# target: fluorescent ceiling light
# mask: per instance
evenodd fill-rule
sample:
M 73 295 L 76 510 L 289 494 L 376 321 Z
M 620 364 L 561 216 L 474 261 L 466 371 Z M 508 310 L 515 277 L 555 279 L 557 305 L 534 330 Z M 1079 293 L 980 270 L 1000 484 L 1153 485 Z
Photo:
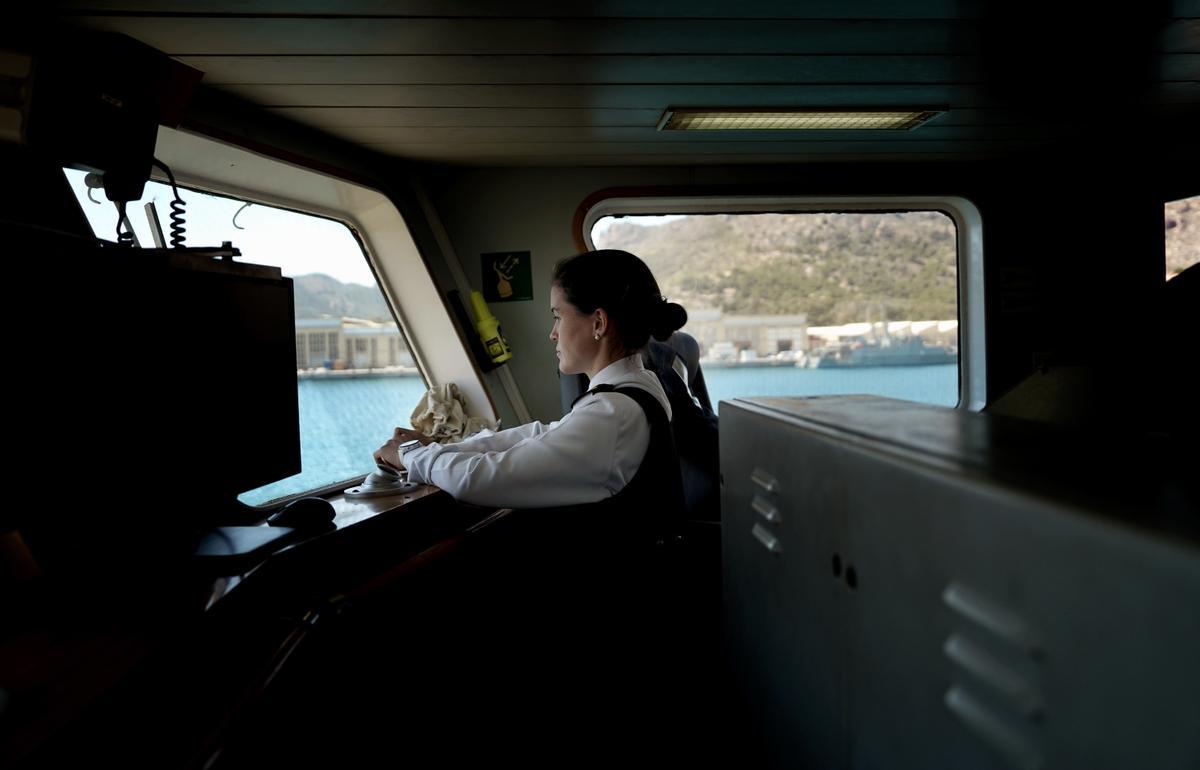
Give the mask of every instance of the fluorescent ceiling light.
M 665 111 L 658 124 L 659 130 L 911 130 L 945 111 L 932 109 L 822 109 L 780 109 L 671 108 Z

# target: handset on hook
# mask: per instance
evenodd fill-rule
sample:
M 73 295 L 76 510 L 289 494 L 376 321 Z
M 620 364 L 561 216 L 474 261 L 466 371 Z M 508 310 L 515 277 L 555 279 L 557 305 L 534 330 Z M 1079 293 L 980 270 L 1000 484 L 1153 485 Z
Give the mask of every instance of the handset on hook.
M 401 470 L 382 462 L 377 462 L 376 464 L 379 471 L 386 476 L 400 478 L 403 474 Z

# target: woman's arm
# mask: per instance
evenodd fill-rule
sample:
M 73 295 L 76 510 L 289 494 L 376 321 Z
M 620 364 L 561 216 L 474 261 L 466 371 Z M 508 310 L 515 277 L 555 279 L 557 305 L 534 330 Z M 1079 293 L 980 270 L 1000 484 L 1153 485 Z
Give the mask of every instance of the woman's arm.
M 618 394 L 605 394 L 582 401 L 561 421 L 498 449 L 487 445 L 487 439 L 469 446 L 463 444 L 440 447 L 436 445 L 410 451 L 405 459 L 413 481 L 435 484 L 464 502 L 503 507 L 547 507 L 599 501 L 617 492 L 632 479 L 649 444 L 649 428 L 641 408 L 631 398 Z
M 488 430 L 457 443 L 443 446 L 443 451 L 457 452 L 465 449 L 469 451 L 498 451 L 506 449 L 531 436 L 540 434 L 558 423 L 552 423 L 550 427 L 537 421 L 494 433 Z M 397 468 L 405 467 L 399 448 L 400 444 L 412 439 L 417 439 L 424 445 L 433 444 L 433 439 L 415 431 L 397 427 L 392 437 L 373 454 L 375 460 Z

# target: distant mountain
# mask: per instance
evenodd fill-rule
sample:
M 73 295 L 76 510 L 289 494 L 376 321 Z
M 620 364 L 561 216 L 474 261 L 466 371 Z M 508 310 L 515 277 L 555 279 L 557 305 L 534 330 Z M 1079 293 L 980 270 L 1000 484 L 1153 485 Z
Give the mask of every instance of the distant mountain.
M 318 319 L 324 317 L 341 317 L 345 316 L 380 321 L 393 321 L 392 316 L 379 289 L 355 284 L 345 284 L 325 274 L 308 274 L 294 278 L 296 319 Z
M 957 317 L 957 286 L 954 224 L 947 216 L 934 212 L 900 213 L 838 213 L 738 215 L 695 215 L 653 227 L 618 221 L 597 238 L 599 248 L 621 248 L 641 256 L 654 271 L 666 296 L 688 307 L 717 307 L 734 314 L 807 314 L 809 325 L 831 325 L 858 321 L 889 320 L 951 319 Z
M 840 213 L 740 215 L 694 215 L 652 227 L 619 220 L 597 237 L 597 247 L 625 249 L 643 258 L 654 272 L 665 295 L 689 308 L 716 307 L 735 314 L 807 314 L 809 325 L 829 325 L 860 321 L 953 319 L 957 316 L 957 286 L 954 225 L 948 217 L 934 212 Z M 1164 222 L 1168 276 L 1200 260 L 1200 196 L 1166 205 Z

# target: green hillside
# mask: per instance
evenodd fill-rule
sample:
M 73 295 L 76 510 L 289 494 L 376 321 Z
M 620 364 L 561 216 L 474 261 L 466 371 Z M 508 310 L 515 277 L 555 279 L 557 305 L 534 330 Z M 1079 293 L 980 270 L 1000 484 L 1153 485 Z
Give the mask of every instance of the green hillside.
M 810 325 L 827 325 L 869 320 L 949 319 L 957 317 L 954 222 L 948 217 L 935 212 L 899 213 L 696 215 L 652 227 L 619 220 L 598 238 L 598 247 L 626 249 L 642 257 L 653 270 L 667 296 L 689 308 L 716 307 L 735 314 L 807 314 Z

